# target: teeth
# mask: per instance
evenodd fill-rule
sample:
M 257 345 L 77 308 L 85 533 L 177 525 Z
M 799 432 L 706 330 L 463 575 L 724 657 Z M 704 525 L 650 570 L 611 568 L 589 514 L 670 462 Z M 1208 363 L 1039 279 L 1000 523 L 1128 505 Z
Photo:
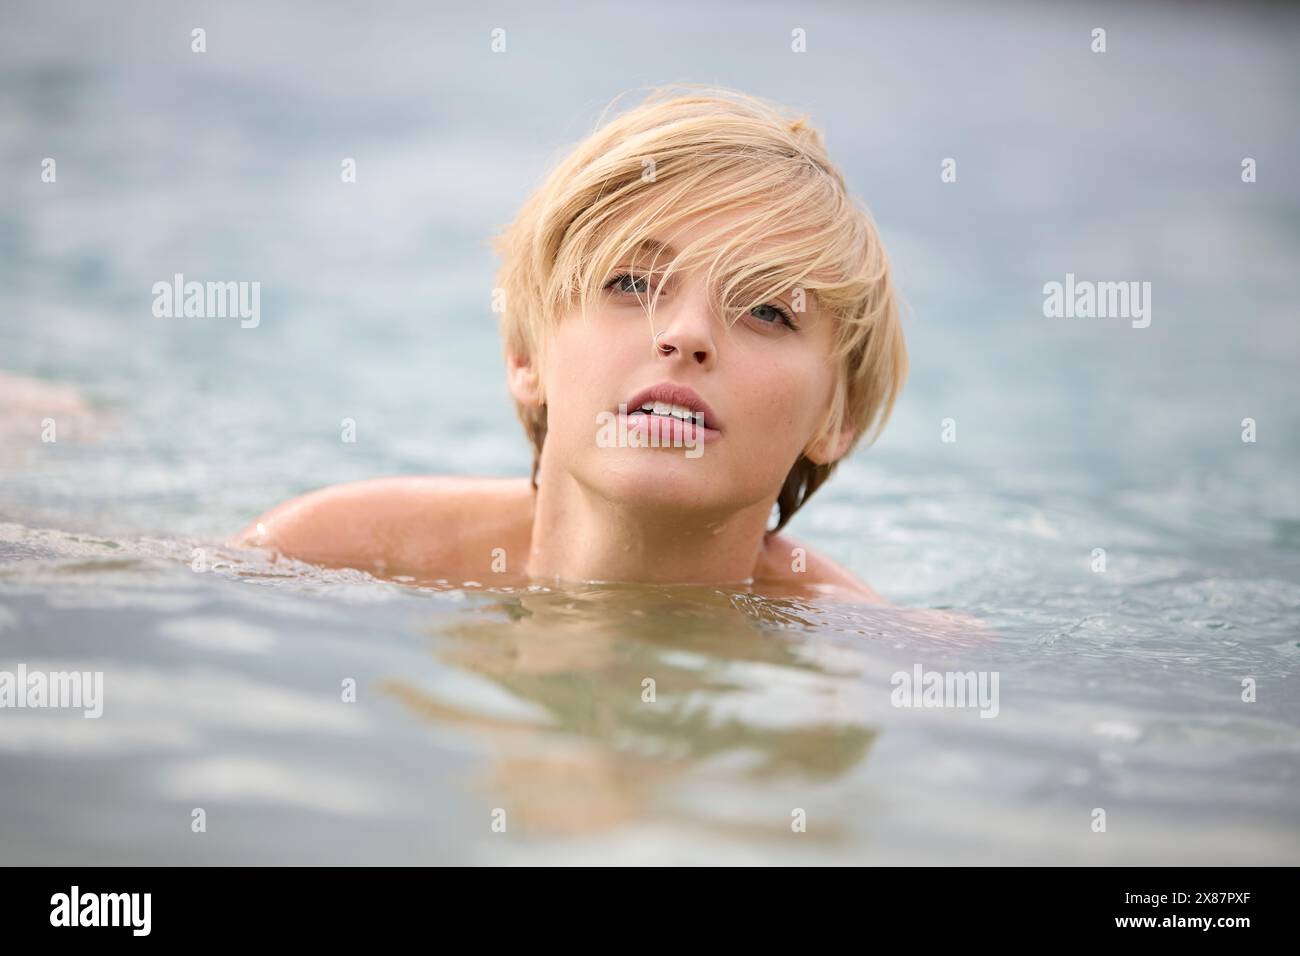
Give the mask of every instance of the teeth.
M 698 414 L 702 420 L 702 413 L 698 413 L 686 407 L 660 401 L 648 401 L 641 404 L 640 411 L 666 417 L 674 417 L 687 422 L 695 422 Z

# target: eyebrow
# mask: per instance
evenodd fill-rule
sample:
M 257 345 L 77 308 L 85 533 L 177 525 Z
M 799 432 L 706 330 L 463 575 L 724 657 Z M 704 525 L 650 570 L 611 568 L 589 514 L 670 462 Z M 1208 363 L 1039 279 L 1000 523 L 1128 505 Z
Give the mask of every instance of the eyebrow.
M 652 253 L 655 261 L 659 261 L 661 256 L 665 260 L 670 262 L 677 257 L 677 251 L 672 245 L 660 240 L 652 238 L 644 238 L 637 243 L 630 252 L 627 258 L 639 259 L 643 253 Z

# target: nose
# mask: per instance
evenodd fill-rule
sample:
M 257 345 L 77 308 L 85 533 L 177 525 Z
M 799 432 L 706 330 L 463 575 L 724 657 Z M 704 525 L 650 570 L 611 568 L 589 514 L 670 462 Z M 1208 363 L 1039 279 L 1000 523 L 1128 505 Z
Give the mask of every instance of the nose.
M 655 334 L 654 343 L 659 358 L 669 361 L 689 361 L 710 370 L 717 363 L 717 350 L 714 334 L 714 315 L 706 296 L 697 293 L 689 296 L 683 295 L 665 309 L 662 305 L 656 309 L 656 315 L 666 315 L 667 324 Z

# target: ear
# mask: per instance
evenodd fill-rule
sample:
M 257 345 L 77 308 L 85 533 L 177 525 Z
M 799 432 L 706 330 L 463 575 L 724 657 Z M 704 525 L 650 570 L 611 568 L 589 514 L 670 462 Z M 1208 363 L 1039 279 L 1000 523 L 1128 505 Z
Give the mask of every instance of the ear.
M 852 425 L 846 423 L 844 427 L 837 433 L 814 443 L 805 450 L 804 455 L 815 464 L 822 465 L 828 465 L 836 462 L 846 454 L 853 441 L 854 429 Z
M 543 401 L 540 378 L 531 358 L 512 353 L 506 355 L 507 375 L 507 383 L 512 396 L 521 404 L 527 406 L 539 406 Z

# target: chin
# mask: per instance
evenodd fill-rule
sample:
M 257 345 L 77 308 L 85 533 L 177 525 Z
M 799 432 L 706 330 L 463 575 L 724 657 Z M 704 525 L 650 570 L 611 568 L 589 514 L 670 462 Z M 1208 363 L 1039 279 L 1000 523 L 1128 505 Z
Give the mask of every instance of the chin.
M 603 456 L 593 463 L 590 485 L 607 497 L 625 504 L 693 510 L 716 507 L 727 499 L 728 484 L 717 467 L 711 467 L 708 450 L 698 458 L 686 458 L 684 449 L 633 449 L 619 450 L 617 455 Z

